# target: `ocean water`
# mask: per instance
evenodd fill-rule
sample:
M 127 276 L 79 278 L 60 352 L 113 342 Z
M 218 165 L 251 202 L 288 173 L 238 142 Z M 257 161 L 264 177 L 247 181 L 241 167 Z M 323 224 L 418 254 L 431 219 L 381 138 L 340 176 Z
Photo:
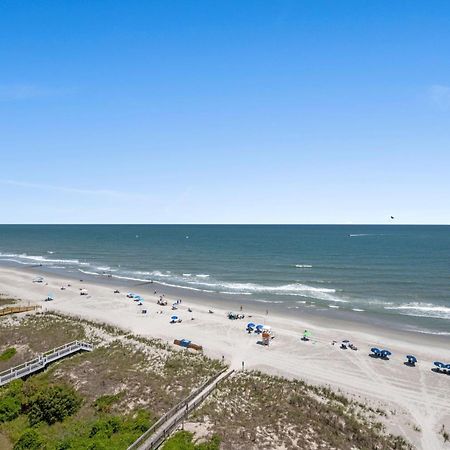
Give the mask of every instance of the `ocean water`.
M 51 270 L 83 273 L 100 277 L 108 275 L 122 279 L 149 280 L 194 291 L 216 295 L 246 303 L 262 303 L 288 311 L 326 311 L 328 315 L 348 313 L 365 321 L 385 321 L 400 328 L 450 336 L 450 226 L 291 226 L 151 225 L 1 225 L 0 230 L 0 263 L 27 265 L 41 264 Z

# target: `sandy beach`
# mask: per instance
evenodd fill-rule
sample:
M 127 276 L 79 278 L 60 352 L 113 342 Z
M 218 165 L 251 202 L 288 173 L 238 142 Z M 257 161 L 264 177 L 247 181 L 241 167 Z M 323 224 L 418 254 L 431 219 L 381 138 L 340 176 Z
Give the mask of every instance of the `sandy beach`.
M 51 310 L 96 321 L 105 322 L 144 336 L 155 337 L 171 342 L 175 339 L 187 338 L 203 346 L 206 355 L 219 359 L 223 358 L 234 368 L 256 369 L 290 378 L 299 378 L 311 383 L 328 385 L 376 408 L 389 412 L 386 424 L 388 431 L 405 437 L 418 448 L 428 450 L 445 448 L 439 432 L 443 424 L 450 428 L 450 376 L 431 371 L 433 361 L 439 360 L 450 364 L 450 347 L 444 339 L 426 335 L 399 333 L 375 327 L 362 327 L 357 323 L 338 323 L 302 320 L 244 309 L 245 320 L 228 320 L 226 309 L 186 297 L 174 312 L 170 307 L 176 299 L 167 294 L 161 286 L 133 287 L 132 292 L 144 296 L 144 305 L 140 306 L 126 295 L 130 287 L 112 279 L 97 283 L 93 281 L 81 281 L 62 276 L 45 274 L 43 283 L 32 283 L 36 275 L 35 270 L 1 267 L 0 272 L 0 293 L 20 299 L 25 303 L 40 304 L 44 310 Z M 259 337 L 244 330 L 248 321 L 271 326 L 275 336 L 269 348 L 258 344 Z M 393 353 L 389 361 L 369 358 L 370 347 L 388 348 Z M 332 346 L 332 341 L 339 341 L 349 339 L 358 347 L 358 351 L 340 349 L 338 344 Z M 404 365 L 405 355 L 413 353 L 420 362 L 415 368 Z M 305 328 L 312 332 L 312 339 L 306 343 L 300 339 Z M 175 314 L 182 319 L 182 323 L 170 324 L 170 317 Z M 168 306 L 159 306 L 156 302 L 163 293 Z M 55 299 L 50 302 L 43 301 L 51 291 Z M 80 295 L 80 289 L 87 289 L 87 295 Z M 121 293 L 112 293 L 117 288 Z M 145 306 L 147 314 L 141 312 Z

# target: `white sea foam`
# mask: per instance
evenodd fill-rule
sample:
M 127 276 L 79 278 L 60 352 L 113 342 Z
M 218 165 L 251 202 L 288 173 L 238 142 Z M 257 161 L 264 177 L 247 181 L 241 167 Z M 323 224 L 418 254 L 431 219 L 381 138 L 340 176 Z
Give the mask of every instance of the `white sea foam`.
M 330 309 L 331 308 L 339 309 L 339 306 L 335 305 L 328 305 Z
M 252 295 L 252 293 L 233 292 L 227 291 L 220 291 L 218 292 L 222 294 L 233 295 Z
M 111 269 L 111 267 L 107 266 L 100 266 L 96 267 L 97 270 L 104 271 L 110 271 Z
M 285 302 L 281 301 L 275 301 L 260 299 L 256 299 L 253 301 L 261 303 L 276 304 L 281 304 Z
M 207 278 L 211 276 L 208 274 L 197 274 L 196 277 L 201 278 Z
M 395 306 L 385 306 L 384 309 L 398 311 L 399 314 L 420 317 L 438 318 L 443 319 L 450 320 L 450 307 L 428 303 L 412 302 L 414 303 L 408 303 Z
M 94 276 L 101 275 L 97 272 L 89 271 L 81 269 L 78 269 L 78 271 L 83 273 L 85 274 L 92 275 L 96 275 Z
M 295 264 L 295 267 L 298 268 L 311 268 L 314 266 L 307 264 Z
M 182 275 L 185 277 L 190 277 L 193 275 L 190 273 L 183 273 Z
M 17 263 L 23 265 L 29 265 L 33 263 L 21 261 L 13 258 L 5 258 L 1 257 L 1 261 L 7 261 Z
M 86 262 L 82 262 L 77 259 L 54 259 L 48 258 L 38 255 L 29 255 L 25 253 L 19 254 L 8 254 L 0 253 L 0 256 L 2 259 L 7 258 L 12 258 L 21 260 L 32 261 L 43 264 L 49 264 L 56 263 L 63 264 L 84 265 L 88 266 L 90 264 Z
M 416 332 L 424 334 L 428 334 L 442 336 L 450 336 L 450 332 L 440 331 L 422 330 L 413 330 Z
M 357 308 L 352 308 L 352 311 L 359 312 L 363 312 L 366 310 Z

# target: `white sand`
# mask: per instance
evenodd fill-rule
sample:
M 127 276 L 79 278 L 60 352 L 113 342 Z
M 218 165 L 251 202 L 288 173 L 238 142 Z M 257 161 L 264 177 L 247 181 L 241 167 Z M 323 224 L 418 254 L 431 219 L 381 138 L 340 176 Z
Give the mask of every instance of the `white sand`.
M 431 372 L 433 361 L 440 360 L 450 364 L 450 346 L 429 338 L 390 333 L 380 329 L 378 335 L 353 328 L 340 329 L 322 325 L 313 325 L 294 319 L 253 314 L 251 319 L 232 321 L 226 318 L 226 311 L 214 308 L 214 314 L 208 314 L 209 305 L 182 303 L 177 311 L 171 311 L 172 300 L 168 298 L 168 306 L 162 307 L 156 304 L 158 297 L 133 287 L 135 293 L 142 294 L 148 314 L 144 316 L 136 302 L 125 297 L 129 288 L 121 287 L 120 283 L 108 285 L 75 281 L 56 276 L 44 276 L 49 285 L 32 283 L 35 274 L 26 269 L 0 268 L 0 292 L 22 299 L 26 303 L 40 304 L 43 308 L 111 324 L 145 336 L 160 338 L 171 342 L 177 338 L 187 338 L 203 346 L 206 354 L 219 359 L 223 356 L 233 367 L 240 369 L 243 361 L 246 369 L 258 369 L 292 378 L 300 378 L 315 384 L 326 384 L 341 390 L 362 402 L 369 401 L 375 409 L 379 407 L 388 412 L 388 430 L 402 435 L 419 448 L 427 450 L 450 448 L 439 434 L 442 424 L 450 431 L 450 376 Z M 272 326 L 276 336 L 269 348 L 257 344 L 258 336 L 244 332 L 248 320 Z M 376 360 L 367 356 L 372 345 L 389 349 L 394 354 L 389 361 Z M 341 350 L 338 345 L 332 346 L 330 341 L 350 338 L 358 347 L 359 351 Z M 404 366 L 405 356 L 413 350 L 420 363 L 416 368 Z M 300 338 L 304 329 L 312 330 L 313 338 L 310 342 L 302 342 Z M 169 324 L 170 317 L 175 314 L 184 320 L 179 324 Z M 56 295 L 53 302 L 43 302 L 49 291 Z M 80 296 L 79 288 L 87 288 L 89 296 Z M 72 286 L 61 292 L 60 287 L 68 283 Z M 118 288 L 122 293 L 113 295 L 113 288 Z M 413 426 L 420 426 L 421 432 L 414 431 Z M 193 310 L 192 314 L 186 310 L 190 306 Z

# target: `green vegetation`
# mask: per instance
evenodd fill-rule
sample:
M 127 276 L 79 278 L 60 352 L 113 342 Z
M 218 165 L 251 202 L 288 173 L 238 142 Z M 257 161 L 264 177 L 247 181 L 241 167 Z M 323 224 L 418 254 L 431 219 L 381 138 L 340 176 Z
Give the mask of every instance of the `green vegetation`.
M 166 441 L 161 450 L 220 450 L 220 438 L 217 436 L 213 436 L 209 441 L 198 443 L 193 442 L 194 435 L 192 433 L 185 431 L 179 431 Z
M 0 354 L 0 361 L 6 361 L 12 358 L 17 352 L 15 348 L 13 347 L 9 347 L 11 348 L 8 348 Z
M 19 416 L 21 409 L 21 403 L 19 399 L 11 395 L 7 395 L 0 400 L 0 423 L 7 422 L 12 420 Z
M 198 422 L 206 421 L 212 432 L 221 437 L 223 448 L 269 448 L 282 447 L 286 449 L 313 448 L 337 448 L 341 450 L 360 449 L 408 449 L 412 448 L 403 438 L 385 434 L 383 424 L 369 420 L 364 410 L 348 398 L 325 387 L 311 386 L 300 380 L 289 380 L 256 372 L 240 372 L 219 385 L 214 392 L 194 414 L 191 420 Z
M 123 396 L 123 392 L 120 393 L 115 395 L 104 395 L 98 398 L 93 404 L 94 408 L 99 412 L 108 413 L 110 413 L 113 405 L 117 403 Z
M 124 450 L 152 425 L 163 414 L 223 367 L 220 362 L 209 359 L 201 354 L 178 350 L 160 340 L 135 337 L 115 328 L 51 313 L 18 317 L 11 321 L 0 323 L 0 348 L 6 348 L 16 345 L 17 353 L 14 358 L 17 364 L 29 360 L 54 347 L 76 339 L 86 339 L 97 344 L 94 351 L 79 353 L 49 366 L 45 371 L 30 377 L 25 381 L 18 380 L 0 388 L 0 448 L 5 449 L 76 450 L 80 449 L 101 450 Z M 0 362 L 0 370 L 12 366 L 7 362 Z M 209 450 L 209 447 L 198 447 L 203 450 Z
M 14 450 L 33 450 L 42 448 L 44 442 L 39 434 L 36 429 L 29 428 L 23 433 L 17 442 L 14 446 Z
M 129 414 L 115 415 L 105 412 L 116 401 L 122 396 L 118 395 L 101 396 L 94 403 L 95 409 L 87 405 L 82 406 L 82 398 L 72 387 L 64 384 L 51 384 L 49 374 L 40 374 L 25 381 L 19 380 L 13 382 L 0 389 L 0 433 L 7 436 L 14 445 L 14 450 L 31 449 L 61 450 L 66 449 L 102 449 L 121 450 L 126 448 L 144 432 L 148 429 L 152 422 L 149 413 L 138 409 Z
M 28 406 L 29 410 L 28 415 L 31 426 L 35 425 L 42 421 L 50 425 L 56 422 L 61 422 L 67 417 L 72 415 L 81 407 L 82 400 L 73 389 L 65 386 L 50 386 L 37 393 L 34 397 L 30 399 Z

